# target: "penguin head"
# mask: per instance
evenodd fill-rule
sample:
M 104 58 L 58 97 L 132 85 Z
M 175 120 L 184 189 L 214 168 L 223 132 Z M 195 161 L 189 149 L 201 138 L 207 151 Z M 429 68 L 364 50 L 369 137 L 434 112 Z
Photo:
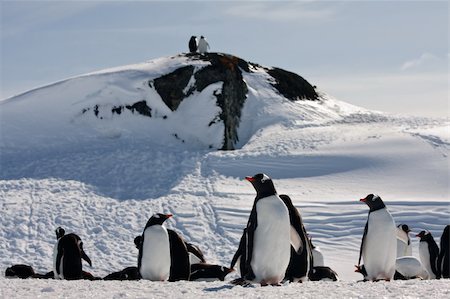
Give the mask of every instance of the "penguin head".
M 399 227 L 397 228 L 399 228 L 405 232 L 407 235 L 410 231 L 409 226 L 405 224 L 401 224 L 397 226 Z
M 374 211 L 379 210 L 386 207 L 385 206 L 385 205 L 381 198 L 378 195 L 370 194 L 364 198 L 360 199 L 360 201 L 366 203 L 369 207 L 371 212 Z
M 55 231 L 56 235 L 56 238 L 59 239 L 63 236 L 64 236 L 65 232 L 65 231 L 62 227 L 58 227 L 58 229 L 57 227 Z
M 140 248 L 142 241 L 142 236 L 138 235 L 140 236 L 136 236 L 134 240 L 134 243 L 137 249 L 141 249 Z
M 433 238 L 430 232 L 428 231 L 422 230 L 424 231 L 422 231 L 418 234 L 415 236 L 420 238 L 420 241 L 424 241 L 431 240 Z
M 260 173 L 250 177 L 251 176 L 244 177 L 247 181 L 251 182 L 257 193 L 256 199 L 262 198 L 276 194 L 276 191 L 273 183 L 270 177 L 265 174 L 261 173 Z
M 170 214 L 154 213 L 148 221 L 146 227 L 148 227 L 154 225 L 161 225 L 169 218 L 173 216 L 174 215 Z

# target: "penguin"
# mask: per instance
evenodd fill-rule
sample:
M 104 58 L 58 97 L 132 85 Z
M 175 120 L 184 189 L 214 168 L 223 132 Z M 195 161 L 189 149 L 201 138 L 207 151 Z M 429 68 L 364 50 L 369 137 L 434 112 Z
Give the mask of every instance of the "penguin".
M 397 257 L 408 256 L 412 256 L 412 250 L 411 241 L 409 235 L 410 230 L 407 224 L 399 224 L 397 227 Z
M 429 231 L 422 231 L 415 236 L 420 238 L 419 247 L 419 256 L 421 261 L 425 268 L 430 274 L 430 279 L 440 279 L 440 270 L 438 266 L 439 249 L 433 237 Z
M 58 244 L 56 260 L 56 267 L 55 278 L 62 279 L 72 280 L 79 279 L 83 279 L 82 262 L 81 260 L 84 259 L 92 267 L 92 263 L 90 259 L 84 251 L 83 247 L 83 243 L 80 237 L 73 233 L 69 233 L 71 234 L 64 235 L 59 239 Z
M 295 283 L 299 281 L 303 282 L 308 280 L 308 276 L 313 265 L 312 245 L 307 235 L 306 230 L 303 224 L 302 218 L 297 208 L 293 204 L 291 198 L 287 195 L 283 194 L 279 196 L 288 209 L 291 228 L 291 241 L 297 244 L 297 248 L 291 247 L 290 261 L 286 273 L 285 279 Z
M 257 193 L 244 234 L 241 238 L 240 245 L 237 252 L 233 258 L 232 263 L 233 266 L 240 257 L 240 261 L 241 278 L 233 281 L 234 284 L 245 284 L 249 281 L 260 283 L 262 285 L 278 285 L 284 278 L 290 260 L 291 252 L 291 233 L 289 211 L 284 203 L 277 194 L 272 181 L 266 174 L 259 173 L 251 177 L 245 177 L 247 181 L 251 182 Z M 298 235 L 297 240 L 302 239 Z M 295 250 L 299 249 L 297 244 Z
M 319 267 L 324 266 L 324 258 L 322 253 L 319 247 L 314 245 L 312 242 L 312 237 L 309 237 L 310 244 L 311 244 L 313 259 L 313 267 Z
M 197 43 L 196 36 L 191 36 L 190 40 L 189 41 L 189 49 L 190 53 L 196 53 L 197 51 Z
M 204 54 L 208 51 L 209 47 L 210 47 L 208 43 L 204 37 L 205 36 L 201 36 L 201 37 L 198 43 L 198 51 L 200 54 Z
M 134 266 L 130 267 L 128 267 L 120 271 L 109 274 L 102 279 L 104 280 L 139 280 L 140 278 L 139 271 L 138 273 L 138 268 Z
M 225 277 L 230 273 L 234 271 L 233 269 L 223 266 L 204 263 L 191 264 L 191 268 L 190 281 L 200 280 L 204 280 L 209 281 L 217 280 L 224 281 Z
M 394 276 L 394 280 L 405 280 L 418 278 L 421 279 L 429 279 L 429 274 L 420 261 L 420 260 L 415 257 L 411 256 L 404 256 L 396 258 L 396 272 Z
M 338 281 L 339 279 L 337 273 L 329 267 L 323 266 L 316 266 L 318 267 L 313 267 L 310 276 L 310 280 L 313 281 Z
M 54 278 L 56 279 L 60 278 L 55 275 L 57 273 L 56 269 L 56 265 L 58 246 L 59 241 L 62 236 L 64 236 L 65 232 L 65 230 L 61 227 L 59 227 L 55 229 L 56 237 L 57 240 L 54 246 L 53 251 L 53 268 Z
M 161 225 L 169 218 L 173 216 L 170 214 L 162 214 L 158 213 L 153 215 L 147 222 L 140 240 L 138 263 L 138 271 L 143 279 L 158 281 L 168 281 L 189 280 L 190 270 L 189 256 L 185 242 L 175 231 L 168 229 Z
M 36 274 L 32 266 L 21 264 L 17 264 L 7 268 L 5 272 L 5 277 L 15 278 L 16 277 L 23 279 L 30 278 L 28 277 L 32 277 Z
M 383 280 L 389 281 L 393 279 L 395 273 L 396 249 L 396 225 L 391 215 L 382 200 L 378 195 L 370 194 L 360 200 L 368 205 L 370 209 L 364 231 L 361 244 L 358 265 L 360 265 L 362 257 L 367 273 L 367 279 L 372 281 Z
M 441 274 L 443 278 L 450 278 L 449 270 L 450 262 L 450 248 L 449 250 L 450 242 L 450 225 L 448 225 L 444 228 L 440 241 L 440 251 L 438 259 L 438 267 L 440 268 Z

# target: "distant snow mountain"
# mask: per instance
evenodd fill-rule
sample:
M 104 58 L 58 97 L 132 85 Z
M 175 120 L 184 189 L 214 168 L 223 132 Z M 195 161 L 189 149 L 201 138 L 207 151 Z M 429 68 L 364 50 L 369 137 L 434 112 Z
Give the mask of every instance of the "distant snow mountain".
M 0 102 L 2 114 L 2 135 L 0 147 L 6 151 L 19 147 L 73 146 L 72 142 L 74 138 L 80 143 L 98 142 L 104 139 L 121 139 L 125 142 L 140 140 L 163 145 L 184 143 L 195 148 L 233 149 L 242 147 L 258 130 L 274 123 L 325 121 L 341 119 L 352 113 L 367 111 L 326 97 L 299 75 L 278 68 L 266 67 L 251 63 L 232 55 L 220 53 L 207 53 L 206 55 L 184 54 L 152 60 L 145 63 L 110 69 L 75 77 L 36 89 Z

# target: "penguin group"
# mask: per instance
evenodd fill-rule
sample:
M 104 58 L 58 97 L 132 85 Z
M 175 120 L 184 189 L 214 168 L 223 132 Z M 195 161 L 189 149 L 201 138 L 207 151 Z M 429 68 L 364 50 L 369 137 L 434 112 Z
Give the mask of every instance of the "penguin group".
M 313 245 L 312 237 L 308 234 L 299 210 L 294 205 L 290 196 L 283 194 L 278 195 L 272 179 L 263 173 L 245 177 L 257 193 L 246 225 L 243 229 L 239 244 L 229 267 L 208 263 L 202 251 L 197 245 L 187 241 L 179 232 L 165 227 L 164 223 L 175 216 L 171 214 L 155 213 L 149 218 L 141 234 L 134 238 L 134 245 L 138 251 L 136 266 L 130 266 L 101 278 L 97 277 L 83 270 L 83 260 L 92 267 L 92 261 L 85 252 L 81 238 L 75 233 L 66 234 L 65 229 L 59 227 L 55 230 L 56 240 L 53 251 L 53 270 L 45 274 L 36 274 L 31 266 L 19 264 L 8 268 L 5 273 L 6 277 L 58 279 L 73 280 L 77 279 L 130 280 L 173 281 L 188 280 L 223 280 L 238 267 L 239 277 L 229 282 L 234 285 L 248 286 L 254 283 L 264 286 L 270 285 L 275 286 L 290 282 L 300 282 L 325 280 L 332 281 L 339 280 L 338 274 L 324 263 L 324 257 L 319 247 Z M 449 249 L 450 225 L 446 225 L 440 240 L 440 250 L 430 232 L 424 230 L 416 235 L 420 239 L 419 246 L 420 260 L 412 256 L 411 241 L 409 235 L 411 231 L 406 223 L 397 225 L 380 196 L 374 194 L 370 194 L 359 200 L 370 207 L 360 246 L 358 263 L 355 272 L 361 273 L 366 281 L 372 281 L 402 279 L 430 279 L 449 278 Z
M 197 37 L 195 36 L 191 36 L 191 37 L 188 44 L 190 53 L 197 53 L 203 54 L 207 53 L 210 47 L 209 44 L 204 36 L 201 36 L 199 40 L 197 42 Z
M 392 216 L 386 207 L 380 196 L 374 194 L 370 194 L 359 201 L 366 203 L 369 208 L 369 212 L 361 243 L 359 259 L 355 272 L 359 272 L 364 276 L 364 281 L 393 280 L 449 278 L 448 264 L 449 248 L 449 229 L 450 225 L 445 226 L 441 239 L 441 250 L 437 245 L 433 237 L 429 231 L 422 231 L 415 236 L 420 238 L 419 247 L 419 252 L 420 260 L 412 255 L 411 241 L 409 236 L 410 230 L 408 224 L 399 224 L 397 227 Z M 361 265 L 361 258 L 365 262 Z

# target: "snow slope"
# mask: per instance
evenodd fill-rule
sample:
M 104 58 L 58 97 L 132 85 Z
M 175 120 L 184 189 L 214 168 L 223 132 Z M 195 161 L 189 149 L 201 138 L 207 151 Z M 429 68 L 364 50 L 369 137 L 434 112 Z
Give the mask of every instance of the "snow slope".
M 73 282 L 0 280 L 1 296 L 6 298 L 25 295 L 51 297 L 74 296 L 69 292 L 74 284 L 82 294 L 97 294 L 101 297 L 140 297 L 142 288 L 150 296 L 188 297 L 251 296 L 259 297 L 290 296 L 301 291 L 306 297 L 407 296 L 410 290 L 416 297 L 443 297 L 449 294 L 449 280 L 358 284 L 353 281 L 362 278 L 352 271 L 358 259 L 360 241 L 369 209 L 358 200 L 370 193 L 377 193 L 382 197 L 397 223 L 407 223 L 414 232 L 429 229 L 438 243 L 443 228 L 450 223 L 449 188 L 449 162 L 450 136 L 448 120 L 389 115 L 349 105 L 321 93 L 321 101 L 287 101 L 267 83 L 267 73 L 261 68 L 243 76 L 250 90 L 241 116 L 239 149 L 232 151 L 210 150 L 209 145 L 219 146 L 218 127 L 207 127 L 207 117 L 218 113 L 210 95 L 221 86 L 217 84 L 187 98 L 176 111 L 169 111 L 147 81 L 191 62 L 179 55 L 68 79 L 0 102 L 1 137 L 0 142 L 0 208 L 2 212 L 0 231 L 0 269 L 19 263 L 30 264 L 39 273 L 50 271 L 55 227 L 62 226 L 69 232 L 76 232 L 83 239 L 85 252 L 92 258 L 93 267 L 84 269 L 101 277 L 137 263 L 137 252 L 132 241 L 154 212 L 174 213 L 167 224 L 201 247 L 209 262 L 228 265 L 237 247 L 240 235 L 248 219 L 255 192 L 244 176 L 262 172 L 271 175 L 279 194 L 289 194 L 302 214 L 307 230 L 324 255 L 325 264 L 336 270 L 343 281 L 338 283 L 313 283 L 283 286 L 279 288 L 231 288 L 225 283 L 182 282 L 170 285 L 147 282 Z M 102 120 L 79 112 L 87 107 L 125 105 L 144 99 L 151 104 L 155 117 L 150 118 L 128 112 L 118 117 L 107 113 Z M 413 237 L 413 255 L 418 256 L 418 241 Z

